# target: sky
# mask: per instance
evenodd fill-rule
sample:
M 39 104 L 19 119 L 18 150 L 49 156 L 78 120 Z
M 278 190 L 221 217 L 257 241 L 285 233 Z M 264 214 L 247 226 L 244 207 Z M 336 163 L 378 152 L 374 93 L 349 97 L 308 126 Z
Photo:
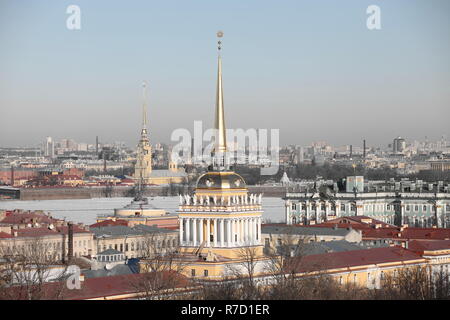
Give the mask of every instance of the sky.
M 123 141 L 130 146 L 136 146 L 140 134 L 142 95 L 141 82 L 146 79 L 149 83 L 148 104 L 149 131 L 151 141 L 169 143 L 172 131 L 180 127 L 192 131 L 194 120 L 202 120 L 204 129 L 213 125 L 217 63 L 216 31 L 224 31 L 222 55 L 226 122 L 228 128 L 251 128 L 280 129 L 280 144 L 308 145 L 313 141 L 326 141 L 333 145 L 361 145 L 366 138 L 368 146 L 385 146 L 399 135 L 409 140 L 450 138 L 450 2 L 446 0 L 295 0 L 291 1 L 241 0 L 116 1 L 112 0 L 0 0 L 0 147 L 17 146 L 36 146 L 49 135 L 55 139 L 72 138 L 79 142 L 94 143 L 97 135 L 101 142 Z M 69 16 L 65 11 L 69 5 L 78 5 L 81 11 L 81 30 L 69 30 L 65 24 Z M 381 30 L 369 30 L 366 25 L 368 5 L 376 5 L 380 8 Z

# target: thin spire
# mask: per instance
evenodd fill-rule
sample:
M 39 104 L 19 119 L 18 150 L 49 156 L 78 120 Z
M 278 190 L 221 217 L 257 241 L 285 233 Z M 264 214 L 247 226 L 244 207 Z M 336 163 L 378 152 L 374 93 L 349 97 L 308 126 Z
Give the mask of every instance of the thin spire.
M 141 133 L 142 135 L 147 134 L 147 95 L 146 97 L 147 82 L 144 80 L 142 84 L 143 90 L 143 96 L 142 115 L 142 129 Z
M 216 132 L 216 136 L 214 152 L 216 153 L 224 153 L 227 151 L 226 142 L 226 132 L 224 112 L 223 90 L 222 83 L 222 64 L 220 52 L 222 43 L 219 39 L 218 43 L 218 68 L 217 81 L 216 104 L 215 127 Z M 223 31 L 217 32 L 217 36 L 220 40 L 223 36 Z

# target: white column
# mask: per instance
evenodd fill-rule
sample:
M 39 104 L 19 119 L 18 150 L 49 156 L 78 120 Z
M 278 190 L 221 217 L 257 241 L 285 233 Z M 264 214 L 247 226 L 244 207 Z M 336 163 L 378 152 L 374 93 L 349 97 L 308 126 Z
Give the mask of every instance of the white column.
M 242 245 L 243 241 L 243 221 L 241 218 L 238 220 L 239 226 L 239 245 Z
M 223 247 L 224 247 L 224 219 L 220 219 L 220 246 Z
M 197 219 L 194 218 L 193 221 L 193 245 L 196 246 L 197 244 L 198 233 L 197 232 Z
M 204 229 L 203 220 L 205 220 L 201 218 L 200 220 L 199 218 L 199 244 L 202 244 L 204 239 L 203 238 Z
M 219 220 L 218 219 L 214 219 L 214 229 L 213 234 L 214 240 L 213 238 L 214 243 L 214 247 L 217 247 L 217 243 L 218 231 L 217 225 Z
M 231 246 L 231 225 L 230 220 L 227 220 L 227 246 Z
M 263 243 L 261 241 L 262 237 L 261 232 L 261 227 L 262 219 L 260 216 L 258 219 L 258 244 L 259 244 Z
M 211 235 L 210 228 L 210 219 L 208 218 L 206 222 L 206 241 L 207 247 L 210 247 L 210 233 Z
M 257 244 L 257 218 L 253 218 L 253 243 L 256 244 Z
M 253 233 L 254 229 L 253 231 L 253 218 L 250 218 L 249 224 L 250 223 L 249 227 L 250 231 L 249 229 L 250 233 L 250 244 L 253 244 L 253 242 L 255 235 Z
M 189 218 L 187 218 L 186 221 L 186 245 L 190 245 L 190 223 L 191 219 Z
M 231 233 L 232 235 L 231 240 L 232 240 L 231 242 L 233 246 L 236 246 L 237 242 L 236 240 L 237 228 L 237 224 L 235 219 L 232 220 L 231 229 Z
M 245 233 L 244 237 L 244 241 L 247 245 L 249 241 L 249 233 L 248 222 L 248 218 L 245 218 L 244 223 L 244 233 Z
M 183 245 L 184 244 L 183 237 L 184 239 L 183 228 L 184 219 L 182 218 L 180 218 L 179 223 L 180 223 L 179 230 L 179 241 L 180 245 Z

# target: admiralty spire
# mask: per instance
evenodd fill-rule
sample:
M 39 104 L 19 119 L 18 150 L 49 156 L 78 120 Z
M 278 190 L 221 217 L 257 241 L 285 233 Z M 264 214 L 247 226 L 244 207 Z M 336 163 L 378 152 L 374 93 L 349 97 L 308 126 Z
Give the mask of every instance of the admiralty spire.
M 178 212 L 179 222 L 179 234 L 180 254 L 177 261 L 185 267 L 185 274 L 192 277 L 217 280 L 230 275 L 230 270 L 239 270 L 244 256 L 251 254 L 254 262 L 254 268 L 255 274 L 261 274 L 268 259 L 263 253 L 263 247 L 261 243 L 262 201 L 262 195 L 249 193 L 244 180 L 240 175 L 230 170 L 227 165 L 227 151 L 222 82 L 221 41 L 219 40 L 219 46 L 215 120 L 215 140 L 213 153 L 213 169 L 203 174 L 198 178 L 195 190 L 192 194 L 180 195 L 180 204 Z M 217 35 L 220 39 L 224 34 L 218 31 Z
M 222 60 L 221 55 L 222 43 L 220 39 L 223 37 L 223 31 L 217 32 L 218 42 L 218 65 L 217 78 L 216 99 L 215 122 L 215 141 L 213 153 L 213 166 L 215 170 L 227 170 L 228 168 L 227 146 L 226 139 L 226 131 L 224 111 L 223 86 L 222 83 Z

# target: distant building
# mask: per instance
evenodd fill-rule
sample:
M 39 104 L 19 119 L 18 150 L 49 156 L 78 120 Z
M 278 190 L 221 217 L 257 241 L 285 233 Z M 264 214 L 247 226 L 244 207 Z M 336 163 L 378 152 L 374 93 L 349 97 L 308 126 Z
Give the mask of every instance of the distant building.
M 90 228 L 93 233 L 96 245 L 96 252 L 104 252 L 105 254 L 114 251 L 118 255 L 123 254 L 126 259 L 148 256 L 149 252 L 156 253 L 170 252 L 176 250 L 178 243 L 178 231 L 171 230 L 149 226 L 141 225 L 137 225 L 133 227 L 118 225 L 118 226 L 95 227 Z
M 402 153 L 405 151 L 406 147 L 406 143 L 405 139 L 401 138 L 402 137 L 398 137 L 393 140 L 393 153 L 395 154 Z
M 187 174 L 182 170 L 178 169 L 176 163 L 169 162 L 169 166 L 168 170 L 152 170 L 152 149 L 147 131 L 147 113 L 145 99 L 144 99 L 142 115 L 143 119 L 140 139 L 137 148 L 137 155 L 134 174 L 134 179 L 137 181 L 141 181 L 145 184 L 159 184 L 182 183 L 187 181 Z M 144 93 L 145 91 L 145 83 L 144 85 Z
M 45 157 L 52 159 L 54 158 L 55 152 L 54 143 L 51 137 L 47 137 L 44 143 L 44 153 Z
M 367 216 L 383 222 L 400 226 L 404 224 L 417 227 L 450 227 L 450 197 L 449 186 L 438 181 L 437 185 L 420 181 L 414 182 L 409 181 L 393 182 L 371 185 L 369 181 L 367 188 L 361 181 L 356 183 L 356 192 L 352 191 L 355 186 L 353 182 L 346 187 L 345 192 L 334 190 L 326 193 L 308 190 L 304 192 L 287 192 L 285 198 L 286 220 L 287 224 L 300 223 L 305 225 L 322 223 L 332 219 L 348 216 Z M 352 177 L 347 177 L 348 184 Z
M 450 171 L 450 160 L 444 160 L 442 161 L 430 161 L 430 164 L 431 170 L 436 171 Z

